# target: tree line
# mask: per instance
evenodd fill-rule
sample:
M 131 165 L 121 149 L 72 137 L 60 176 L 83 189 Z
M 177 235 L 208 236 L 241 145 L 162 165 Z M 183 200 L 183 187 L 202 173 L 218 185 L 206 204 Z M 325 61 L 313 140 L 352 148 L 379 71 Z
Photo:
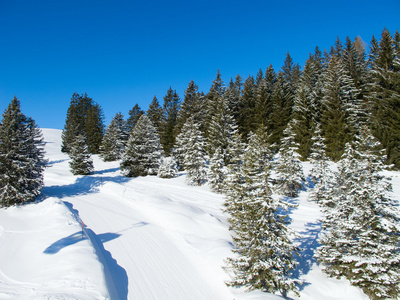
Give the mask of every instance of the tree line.
M 272 66 L 244 80 L 238 75 L 225 86 L 219 70 L 208 93 L 199 92 L 196 84 L 192 80 L 185 91 L 183 101 L 171 87 L 164 96 L 163 107 L 155 96 L 146 112 L 136 104 L 130 111 L 126 121 L 121 113 L 117 113 L 106 128 L 101 107 L 85 94 L 73 93 L 62 136 L 62 150 L 71 156 L 70 164 L 73 174 L 89 175 L 94 171 L 91 154 L 98 153 L 105 162 L 119 160 L 122 174 L 129 177 L 156 175 L 163 178 L 177 177 L 179 171 L 186 170 L 186 183 L 200 186 L 207 182 L 212 190 L 225 195 L 224 209 L 228 213 L 234 246 L 234 255 L 226 260 L 225 270 L 231 275 L 230 285 L 281 293 L 286 297 L 289 292 L 298 293 L 300 282 L 292 275 L 298 264 L 297 258 L 300 249 L 293 244 L 291 237 L 293 233 L 289 226 L 288 212 L 293 205 L 290 199 L 298 196 L 306 181 L 300 160 L 309 160 L 313 166 L 311 172 L 310 199 L 320 204 L 324 213 L 322 235 L 316 255 L 329 276 L 346 277 L 351 283 L 360 287 L 371 299 L 398 298 L 400 275 L 399 233 L 397 204 L 390 196 L 390 183 L 380 172 L 389 165 L 400 168 L 400 36 L 397 31 L 393 36 L 385 28 L 379 41 L 372 37 L 368 53 L 361 38 L 351 41 L 348 37 L 343 45 L 339 38 L 329 51 L 320 52 L 318 46 L 302 68 L 287 55 L 282 69 L 276 73 Z M 15 98 L 5 112 L 0 127 L 0 189 L 2 206 L 30 201 L 38 194 L 43 184 L 42 176 L 44 165 L 41 134 L 32 120 L 20 112 L 19 101 Z M 337 161 L 338 171 L 333 171 L 329 164 Z
M 159 134 L 162 147 L 166 157 L 171 154 L 177 138 L 188 118 L 192 117 L 208 142 L 207 153 L 211 158 L 216 148 L 212 143 L 221 143 L 223 138 L 211 141 L 217 133 L 212 123 L 215 116 L 219 117 L 222 123 L 228 114 L 236 125 L 243 141 L 260 127 L 265 127 L 268 133 L 267 141 L 276 153 L 279 149 L 284 130 L 292 119 L 297 120 L 296 133 L 302 160 L 308 159 L 310 154 L 311 139 L 318 124 L 321 128 L 321 133 L 325 140 L 327 155 L 332 161 L 338 161 L 343 153 L 346 143 L 354 139 L 354 129 L 359 121 L 366 121 L 374 136 L 380 141 L 388 158 L 387 163 L 400 168 L 400 96 L 399 62 L 400 36 L 397 31 L 393 36 L 385 28 L 379 41 L 372 37 L 368 52 L 365 43 L 358 37 L 352 42 L 348 37 L 344 44 L 338 39 L 329 51 L 322 51 L 316 46 L 314 53 L 310 55 L 302 69 L 292 59 L 288 52 L 281 71 L 276 72 L 271 65 L 265 71 L 259 70 L 256 76 L 249 76 L 244 80 L 239 74 L 226 85 L 219 71 L 208 93 L 199 92 L 198 87 L 193 80 L 189 83 L 182 100 L 174 89 L 169 89 L 163 99 L 163 106 L 155 96 L 146 112 L 137 104 L 131 109 L 123 129 L 126 142 L 128 136 L 141 115 L 146 114 Z M 63 151 L 68 152 L 68 146 L 78 133 L 86 136 L 90 153 L 100 153 L 100 146 L 103 139 L 107 139 L 101 107 L 85 95 L 80 96 L 75 93 L 72 98 L 63 133 Z M 359 101 L 364 109 L 364 116 L 352 111 L 351 106 Z M 120 112 L 115 118 L 123 118 Z M 103 152 L 108 147 L 103 144 Z

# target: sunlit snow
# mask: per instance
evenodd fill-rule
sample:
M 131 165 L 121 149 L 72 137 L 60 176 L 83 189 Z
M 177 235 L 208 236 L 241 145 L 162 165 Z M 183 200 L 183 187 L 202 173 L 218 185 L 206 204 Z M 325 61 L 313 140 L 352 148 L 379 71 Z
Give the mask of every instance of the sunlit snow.
M 257 291 L 246 293 L 242 289 L 228 288 L 223 281 L 229 280 L 222 268 L 225 258 L 231 255 L 232 242 L 228 228 L 227 217 L 222 211 L 223 197 L 211 192 L 207 186 L 197 187 L 186 185 L 184 174 L 172 179 L 162 179 L 155 176 L 128 178 L 121 175 L 118 162 L 103 162 L 97 156 L 93 156 L 96 173 L 90 176 L 74 176 L 69 172 L 68 156 L 60 152 L 61 130 L 43 129 L 49 166 L 45 172 L 45 186 L 39 201 L 24 206 L 0 209 L 0 299 L 169 299 L 173 300 L 182 299 L 279 299 L 283 297 Z M 300 206 L 291 209 L 292 226 L 299 235 L 294 242 L 301 247 L 300 267 L 294 275 L 305 281 L 300 291 L 301 299 L 368 299 L 359 289 L 352 286 L 344 279 L 340 280 L 327 277 L 316 262 L 314 252 L 318 246 L 317 238 L 321 230 L 319 206 L 307 200 L 308 191 L 304 190 L 293 200 Z M 400 195 L 400 172 L 389 172 L 393 177 L 394 195 Z M 305 174 L 310 170 L 310 165 L 304 162 Z

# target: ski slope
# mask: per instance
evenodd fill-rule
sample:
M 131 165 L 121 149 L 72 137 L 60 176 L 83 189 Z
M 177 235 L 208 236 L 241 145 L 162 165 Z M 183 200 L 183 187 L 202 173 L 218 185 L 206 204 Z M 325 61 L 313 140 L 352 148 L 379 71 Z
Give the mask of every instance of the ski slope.
M 60 152 L 61 130 L 43 129 L 49 166 L 45 172 L 45 184 L 40 201 L 20 207 L 0 209 L 0 299 L 136 299 L 140 300 L 161 299 L 282 299 L 282 297 L 258 291 L 246 293 L 241 289 L 229 288 L 224 283 L 228 278 L 222 268 L 225 258 L 231 255 L 232 243 L 225 214 L 221 212 L 223 196 L 212 193 L 207 186 L 197 187 L 187 186 L 184 182 L 184 175 L 174 179 L 161 179 L 154 176 L 127 179 L 120 174 L 118 162 L 105 163 L 93 155 L 96 172 L 90 176 L 74 176 L 69 172 L 68 156 Z M 300 205 L 291 211 L 292 226 L 299 235 L 295 241 L 302 249 L 300 267 L 296 276 L 305 281 L 300 293 L 302 299 L 368 299 L 359 289 L 352 286 L 346 281 L 325 277 L 312 254 L 318 246 L 317 239 L 321 229 L 319 207 L 314 203 L 307 201 L 307 191 L 303 191 L 294 201 Z M 400 186 L 399 173 L 392 172 L 394 180 L 395 194 L 399 195 Z M 306 173 L 310 166 L 304 164 Z

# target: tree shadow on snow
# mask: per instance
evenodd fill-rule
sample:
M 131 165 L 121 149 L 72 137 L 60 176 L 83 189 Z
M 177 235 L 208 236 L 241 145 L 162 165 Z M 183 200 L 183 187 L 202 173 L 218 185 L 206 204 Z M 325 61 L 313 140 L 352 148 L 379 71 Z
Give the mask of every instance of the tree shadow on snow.
M 120 167 L 116 167 L 116 168 L 105 169 L 103 170 L 95 171 L 94 174 L 97 175 L 102 175 L 108 173 L 112 173 L 116 172 L 120 170 Z
M 55 254 L 59 252 L 62 249 L 68 246 L 72 245 L 88 238 L 86 237 L 87 236 L 82 234 L 82 230 L 77 232 L 67 237 L 61 239 L 55 242 L 44 250 L 43 253 L 48 254 Z
M 98 192 L 98 187 L 108 182 L 121 183 L 128 182 L 131 178 L 123 176 L 102 176 L 100 177 L 87 175 L 89 176 L 84 176 L 78 177 L 74 183 L 67 185 L 62 185 L 46 187 L 42 188 L 42 194 L 48 197 L 55 197 L 59 198 L 76 196 L 85 195 L 92 193 Z
M 104 248 L 104 243 L 117 238 L 122 235 L 119 233 L 106 233 L 98 235 L 89 228 L 85 227 L 84 231 L 87 238 L 89 238 L 92 244 L 101 264 L 103 265 L 106 284 L 110 295 L 110 299 L 126 300 L 128 295 L 128 277 L 125 269 L 119 265 L 117 261 L 112 257 L 111 253 Z M 77 221 L 80 222 L 79 211 L 73 208 L 72 203 L 64 201 L 65 204 L 74 216 Z M 133 225 L 133 227 L 138 226 L 144 226 L 148 224 L 144 222 L 142 223 Z M 62 239 L 52 245 L 52 246 L 55 251 L 57 246 L 53 245 L 57 243 L 62 244 Z M 73 239 L 75 239 L 77 233 L 75 233 Z M 50 245 L 45 251 L 51 247 Z M 123 230 L 119 232 L 125 231 Z
M 306 224 L 306 231 L 300 233 L 301 236 L 295 239 L 294 241 L 298 246 L 300 250 L 297 260 L 299 263 L 298 267 L 294 270 L 293 274 L 293 278 L 298 278 L 299 280 L 300 276 L 308 274 L 311 269 L 313 264 L 317 262 L 317 258 L 315 256 L 315 251 L 320 245 L 318 241 L 318 236 L 322 229 L 321 222 L 310 222 Z M 301 291 L 307 286 L 311 284 L 304 281 L 301 285 Z

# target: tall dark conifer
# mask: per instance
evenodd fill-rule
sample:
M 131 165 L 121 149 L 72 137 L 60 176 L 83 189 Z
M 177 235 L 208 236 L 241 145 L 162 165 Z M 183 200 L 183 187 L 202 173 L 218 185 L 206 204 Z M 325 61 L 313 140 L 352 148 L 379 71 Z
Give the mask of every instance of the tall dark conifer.
M 62 151 L 68 153 L 72 144 L 78 135 L 84 135 L 89 143 L 89 150 L 93 153 L 98 153 L 103 136 L 105 127 L 104 124 L 104 118 L 102 108 L 97 104 L 86 94 L 80 95 L 75 92 L 72 96 L 69 108 L 68 108 L 66 120 L 62 134 Z
M 177 134 L 175 130 L 175 127 L 177 123 L 178 114 L 180 109 L 180 99 L 176 91 L 170 87 L 167 93 L 164 97 L 163 112 L 163 117 L 161 129 L 160 136 L 161 143 L 165 152 L 168 157 L 175 143 L 175 139 Z

